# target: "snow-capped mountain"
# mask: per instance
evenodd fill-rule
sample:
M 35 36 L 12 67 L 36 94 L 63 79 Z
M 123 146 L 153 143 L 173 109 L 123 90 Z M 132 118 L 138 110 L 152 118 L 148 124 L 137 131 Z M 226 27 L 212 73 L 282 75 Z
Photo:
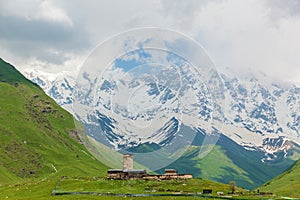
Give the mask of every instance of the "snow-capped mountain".
M 265 75 L 259 74 L 254 75 L 249 73 L 240 77 L 229 75 L 226 72 L 221 74 L 226 90 L 226 114 L 229 124 L 242 128 L 256 134 L 252 137 L 258 137 L 262 136 L 264 142 L 261 145 L 262 149 L 270 151 L 270 148 L 266 147 L 266 141 L 285 138 L 285 139 L 293 141 L 299 144 L 300 138 L 299 120 L 300 112 L 300 98 L 299 87 L 290 83 L 289 84 L 278 81 L 273 81 Z M 273 148 L 273 151 L 277 151 L 279 148 Z
M 270 166 L 274 170 L 271 174 L 260 179 L 256 182 L 250 181 L 245 185 L 241 179 L 241 184 L 248 187 L 255 187 L 280 173 L 292 164 L 291 160 L 297 159 L 300 151 L 300 88 L 295 85 L 273 80 L 265 75 L 248 73 L 246 75 L 236 74 L 227 69 L 219 69 L 219 75 L 224 85 L 223 89 L 224 101 L 217 101 L 217 106 L 209 93 L 209 88 L 204 84 L 198 81 L 197 73 L 191 71 L 187 65 L 181 65 L 174 74 L 171 68 L 162 68 L 158 71 L 147 71 L 139 69 L 125 72 L 119 69 L 108 70 L 101 81 L 93 79 L 87 74 L 83 74 L 84 83 L 92 89 L 75 93 L 78 79 L 73 73 L 65 72 L 55 76 L 37 71 L 24 72 L 28 78 L 42 87 L 49 96 L 56 100 L 58 104 L 67 109 L 86 125 L 86 130 L 89 136 L 115 150 L 129 150 L 136 149 L 143 144 L 159 146 L 165 150 L 155 152 L 178 160 L 183 153 L 177 153 L 188 146 L 208 144 L 219 145 L 229 153 L 233 160 L 241 161 L 250 156 L 252 160 L 246 167 L 242 162 L 238 166 L 244 169 L 250 178 L 256 176 L 252 169 L 258 167 L 262 170 L 261 174 L 267 174 L 270 170 Z M 81 107 L 76 110 L 76 98 L 80 100 Z M 237 152 L 244 152 L 239 154 L 232 150 L 234 144 Z M 192 166 L 185 171 L 190 173 Z M 161 167 L 154 165 L 154 169 Z M 269 164 L 274 162 L 274 166 Z M 84 106 L 89 104 L 93 106 Z
M 219 70 L 224 85 L 225 103 L 225 118 L 220 131 L 227 136 L 246 148 L 251 149 L 255 149 L 259 148 L 268 153 L 275 152 L 284 148 L 291 148 L 284 142 L 280 142 L 281 146 L 275 145 L 274 140 L 283 140 L 299 143 L 300 137 L 300 88 L 295 85 L 275 82 L 264 75 L 256 75 L 250 74 L 238 77 L 226 69 L 222 71 Z M 109 128 L 114 139 L 110 141 L 114 146 L 129 144 L 138 145 L 139 143 L 150 142 L 160 143 L 168 138 L 163 137 L 166 133 L 159 136 L 157 132 L 160 128 L 164 126 L 164 122 L 173 117 L 181 118 L 179 123 L 192 124 L 196 128 L 205 128 L 205 120 L 209 120 L 212 109 L 205 97 L 205 85 L 195 85 L 195 80 L 190 76 L 184 75 L 179 86 L 176 77 L 167 77 L 169 73 L 166 69 L 165 73 L 160 72 L 158 80 L 174 80 L 168 83 L 155 83 L 151 80 L 147 80 L 147 76 L 138 79 L 130 79 L 128 74 L 124 79 L 128 79 L 126 84 L 114 81 L 114 77 L 110 80 L 105 80 L 99 89 L 96 104 L 103 107 L 108 113 L 99 113 L 99 109 L 92 114 L 89 113 L 84 116 L 78 116 L 87 121 L 94 117 L 106 126 L 111 126 L 114 124 L 104 123 L 100 121 L 113 121 L 119 124 L 126 123 L 120 119 L 115 119 L 110 116 L 112 104 L 115 112 L 121 113 L 125 120 L 129 118 L 134 121 L 144 130 L 142 126 L 148 126 L 147 120 L 157 118 L 162 122 L 156 127 L 150 129 L 148 135 L 144 135 L 144 138 L 138 138 L 139 141 L 130 141 L 130 136 L 122 142 L 120 138 L 125 138 L 124 134 L 119 130 L 127 128 L 114 126 Z M 72 112 L 71 107 L 73 100 L 73 89 L 75 86 L 75 77 L 71 73 L 65 72 L 55 76 L 34 70 L 24 73 L 28 78 L 42 87 L 47 94 L 57 101 L 57 103 Z M 195 88 L 202 87 L 200 91 L 204 91 L 202 94 L 195 94 Z M 155 115 L 162 103 L 164 111 L 160 111 L 160 116 Z M 144 106 L 143 114 L 139 113 L 141 109 L 134 106 Z M 110 101 L 111 95 L 114 91 L 115 95 L 112 102 Z M 180 106 L 178 97 L 175 93 L 177 90 L 180 98 Z M 116 76 L 122 77 L 119 72 Z M 177 124 L 174 129 L 178 129 L 178 123 Z M 135 134 L 131 138 L 137 138 Z M 171 86 L 166 88 L 166 84 Z M 126 105 L 121 104 L 126 101 Z M 188 104 L 193 101 L 193 105 Z M 187 74 L 187 71 L 181 72 Z M 191 99 L 189 98 L 195 98 L 199 100 Z M 149 136 L 153 133 L 153 137 Z

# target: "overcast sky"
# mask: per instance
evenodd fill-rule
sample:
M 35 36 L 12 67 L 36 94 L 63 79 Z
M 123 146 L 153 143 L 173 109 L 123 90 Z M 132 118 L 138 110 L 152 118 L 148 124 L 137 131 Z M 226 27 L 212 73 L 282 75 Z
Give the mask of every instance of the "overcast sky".
M 96 1 L 70 0 L 18 0 L 0 0 L 0 56 L 20 69 L 31 68 L 41 69 L 45 71 L 58 72 L 62 70 L 74 70 L 80 66 L 88 54 L 100 43 L 112 35 L 131 29 L 143 27 L 160 27 L 175 30 L 195 39 L 205 48 L 217 66 L 230 67 L 238 71 L 250 68 L 254 70 L 259 70 L 277 78 L 293 81 L 300 82 L 300 0 L 192 0 L 188 1 L 176 0 L 100 0 Z

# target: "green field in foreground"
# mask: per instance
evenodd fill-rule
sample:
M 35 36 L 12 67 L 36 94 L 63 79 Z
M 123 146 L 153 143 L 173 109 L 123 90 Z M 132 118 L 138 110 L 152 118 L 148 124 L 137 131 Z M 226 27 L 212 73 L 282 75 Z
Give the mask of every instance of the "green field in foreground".
M 238 188 L 237 191 L 244 193 L 228 196 L 227 193 L 229 189 L 228 185 L 200 179 L 180 180 L 151 181 L 141 180 L 132 180 L 128 181 L 116 180 L 108 180 L 104 178 L 95 177 L 75 178 L 69 178 L 63 179 L 57 188 L 58 179 L 50 177 L 45 179 L 19 184 L 0 186 L 0 199 L 18 199 L 22 200 L 37 199 L 163 199 L 167 200 L 172 199 L 200 199 L 198 198 L 221 199 L 282 199 L 280 196 L 270 195 L 265 196 L 256 194 L 252 192 L 248 192 Z M 51 194 L 55 188 L 59 192 L 96 192 L 100 194 L 154 194 L 182 194 L 199 192 L 203 189 L 212 189 L 213 192 L 212 196 L 167 196 L 141 197 L 119 196 L 103 196 L 79 194 L 75 195 L 66 195 L 52 196 Z M 219 196 L 215 193 L 218 191 L 223 191 L 225 195 L 223 196 Z
M 57 194 L 65 192 L 95 192 L 99 194 L 191 194 L 189 193 L 195 194 L 200 192 L 204 189 L 213 189 L 213 196 L 220 198 L 249 199 L 274 198 L 274 196 L 250 196 L 251 193 L 240 188 L 236 188 L 236 192 L 242 192 L 243 195 L 229 197 L 228 194 L 229 190 L 229 186 L 226 184 L 217 183 L 212 181 L 200 179 L 176 180 L 165 180 L 161 181 L 145 180 L 109 180 L 105 178 L 97 177 L 84 177 L 78 178 L 78 177 L 57 179 L 54 177 L 50 177 L 40 180 L 27 182 L 27 183 L 0 186 L 0 199 L 125 199 L 184 199 L 198 199 L 202 196 L 161 196 L 151 197 L 107 196 L 85 195 L 66 195 L 52 196 L 51 193 L 55 190 Z M 225 196 L 218 196 L 216 192 L 223 192 Z
M 212 189 L 214 195 L 219 191 L 224 192 L 222 193 L 227 194 L 229 189 L 228 185 L 218 183 L 211 181 L 199 179 L 175 180 L 164 180 L 160 181 L 148 180 L 109 180 L 105 178 L 67 178 L 62 180 L 57 188 L 58 191 L 78 191 L 76 192 L 85 191 L 91 191 L 101 193 L 126 194 L 130 194 L 157 193 L 161 194 L 184 193 L 193 193 L 202 192 L 203 189 Z M 244 190 L 239 189 L 243 192 Z

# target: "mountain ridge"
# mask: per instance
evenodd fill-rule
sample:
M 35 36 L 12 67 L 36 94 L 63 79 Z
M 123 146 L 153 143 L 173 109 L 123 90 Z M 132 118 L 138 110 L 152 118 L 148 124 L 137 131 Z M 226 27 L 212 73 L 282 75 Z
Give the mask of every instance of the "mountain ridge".
M 254 133 L 258 136 L 262 136 L 260 144 L 251 144 L 258 146 L 264 144 L 263 140 L 265 135 L 269 133 L 274 133 L 273 138 L 278 133 L 282 135 L 282 132 L 287 130 L 293 134 L 289 134 L 297 142 L 300 137 L 299 134 L 299 124 L 300 116 L 298 116 L 300 111 L 300 104 L 296 104 L 300 101 L 299 93 L 300 89 L 296 85 L 290 84 L 285 85 L 280 82 L 281 87 L 270 81 L 264 81 L 268 87 L 266 87 L 258 81 L 263 78 L 268 79 L 265 77 L 260 77 L 260 79 L 255 78 L 254 75 L 250 75 L 249 80 L 243 80 L 239 79 L 234 75 L 229 72 L 224 72 L 220 71 L 221 77 L 223 77 L 227 102 L 225 106 L 226 114 L 226 118 L 225 123 L 231 126 L 247 130 Z M 73 101 L 71 89 L 68 90 L 64 85 L 68 85 L 69 88 L 73 88 L 71 84 L 66 84 L 72 82 L 74 85 L 74 77 L 67 75 L 63 79 L 59 78 L 59 80 L 52 82 L 43 81 L 47 86 L 43 87 L 44 90 L 62 106 L 72 112 L 71 105 Z M 282 92 L 290 92 L 292 96 L 287 96 L 287 101 L 289 104 L 287 109 L 280 108 L 278 111 L 271 108 L 283 102 L 273 103 L 275 97 L 282 97 Z M 281 110 L 290 110 L 294 113 L 289 114 L 290 122 L 285 123 L 286 121 L 277 118 L 284 118 L 282 117 L 276 117 Z M 32 72 L 24 72 L 30 79 L 34 81 L 34 77 L 38 77 L 38 75 L 31 71 Z M 232 133 L 230 137 L 242 145 L 242 141 L 238 139 L 244 136 L 236 134 L 241 136 L 234 137 Z M 249 94 L 256 93 L 260 95 L 254 95 L 253 99 L 245 99 L 247 96 L 247 89 Z M 241 83 L 246 82 L 248 88 Z M 273 91 L 267 91 L 270 86 Z M 39 77 L 41 80 L 47 77 Z M 106 92 L 109 84 L 107 82 Z M 249 81 L 253 86 L 249 85 Z M 287 115 L 287 111 L 283 112 Z M 279 120 L 282 125 L 279 125 Z M 259 100 L 255 100 L 256 97 Z M 246 138 L 249 140 L 252 138 Z

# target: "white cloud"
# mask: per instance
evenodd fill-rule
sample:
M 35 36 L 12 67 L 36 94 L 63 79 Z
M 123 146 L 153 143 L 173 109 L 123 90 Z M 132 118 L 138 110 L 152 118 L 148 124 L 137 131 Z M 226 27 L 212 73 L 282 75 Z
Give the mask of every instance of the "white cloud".
M 52 0 L 26 0 L 22 1 L 18 0 L 11 0 L 6 2 L 2 1 L 0 3 L 1 6 L 0 10 L 2 15 L 7 16 L 14 16 L 21 17 L 29 21 L 34 20 L 42 20 L 56 22 L 65 24 L 71 26 L 73 25 L 73 22 L 64 9 L 59 6 L 59 3 Z
M 126 30 L 141 27 L 163 27 L 176 30 L 194 38 L 205 47 L 212 58 L 218 66 L 228 66 L 241 71 L 246 68 L 251 68 L 262 71 L 272 76 L 300 82 L 299 50 L 300 42 L 298 38 L 300 34 L 300 5 L 298 0 L 288 0 L 283 3 L 279 0 L 214 0 L 196 1 L 166 0 L 144 1 L 135 0 L 123 1 L 113 0 L 91 1 L 45 1 L 35 0 L 15 1 L 0 1 L 0 17 L 6 16 L 17 16 L 33 23 L 30 32 L 21 32 L 21 35 L 6 37 L 0 37 L 0 52 L 4 52 L 4 56 L 10 54 L 10 61 L 19 60 L 22 53 L 14 50 L 24 48 L 24 43 L 28 46 L 27 50 L 33 54 L 26 53 L 26 57 L 33 57 L 35 53 L 44 54 L 35 58 L 47 64 L 59 61 L 57 55 L 68 60 L 61 59 L 61 66 L 56 62 L 57 70 L 67 66 L 67 62 L 80 65 L 80 61 L 69 62 L 76 57 L 84 57 L 91 50 L 110 36 Z M 6 35 L 16 35 L 16 27 L 9 27 L 5 31 Z M 46 26 L 41 25 L 43 21 L 49 22 L 51 31 L 47 30 Z M 29 27 L 24 21 L 19 20 L 20 27 Z M 45 46 L 42 41 L 47 42 Z M 23 61 L 27 62 L 25 58 L 23 57 Z M 58 55 L 52 52 L 59 52 Z
M 226 1 L 207 4 L 206 8 L 196 15 L 193 26 L 196 37 L 205 46 L 217 65 L 233 67 L 237 70 L 243 71 L 246 68 L 251 68 L 254 70 L 259 70 L 271 76 L 279 78 L 284 78 L 290 80 L 300 80 L 300 64 L 298 58 L 300 54 L 299 45 L 300 40 L 298 40 L 296 35 L 300 35 L 300 18 L 292 16 L 281 18 L 277 18 L 277 21 L 274 20 L 272 10 L 267 7 L 259 1 L 252 1 Z
M 43 19 L 61 23 L 65 23 L 70 26 L 74 25 L 72 21 L 65 11 L 61 8 L 53 4 L 53 1 L 47 0 L 45 0 L 40 3 L 38 11 L 36 14 L 35 18 L 39 19 Z

